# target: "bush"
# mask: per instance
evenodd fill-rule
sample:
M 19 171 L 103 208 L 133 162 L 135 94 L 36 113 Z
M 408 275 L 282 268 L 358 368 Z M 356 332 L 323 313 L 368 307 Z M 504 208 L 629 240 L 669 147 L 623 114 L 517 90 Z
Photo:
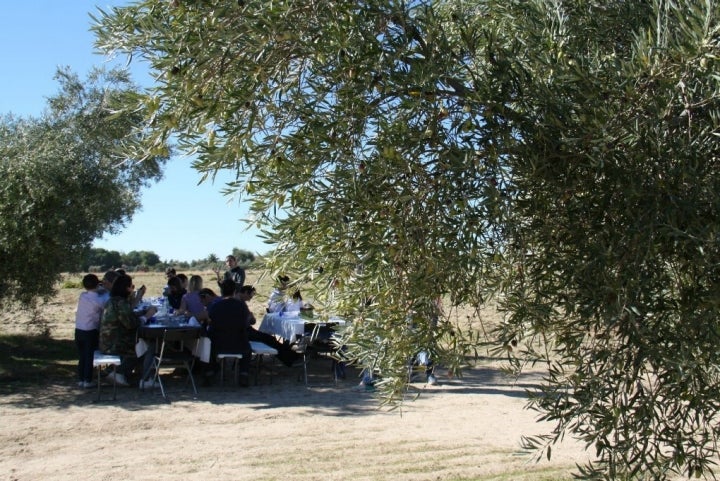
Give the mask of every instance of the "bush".
M 81 279 L 80 281 L 68 280 L 66 280 L 62 283 L 61 288 L 66 289 L 74 289 L 81 288 L 83 287 Z

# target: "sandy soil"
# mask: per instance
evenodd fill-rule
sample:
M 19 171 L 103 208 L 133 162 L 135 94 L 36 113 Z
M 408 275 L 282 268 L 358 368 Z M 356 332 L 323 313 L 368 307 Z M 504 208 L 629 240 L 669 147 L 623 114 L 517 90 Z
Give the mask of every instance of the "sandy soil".
M 554 447 L 552 459 L 537 462 L 520 448 L 521 437 L 550 431 L 551 426 L 536 421 L 537 414 L 525 409 L 525 389 L 539 383 L 539 372 L 527 372 L 517 380 L 504 377 L 497 362 L 487 359 L 465 373 L 462 379 L 449 379 L 444 370 L 438 369 L 439 385 L 427 387 L 422 381 L 411 385 L 422 394 L 415 400 L 410 395 L 400 410 L 382 407 L 373 392 L 355 392 L 359 373 L 349 368 L 347 378 L 334 385 L 328 359 L 311 360 L 310 388 L 299 379 L 300 368 L 278 366 L 271 383 L 265 372 L 257 385 L 242 389 L 231 384 L 202 387 L 195 397 L 179 377 L 169 379 L 170 403 L 164 401 L 159 391 L 142 392 L 136 388 L 119 388 L 116 401 L 93 402 L 97 392 L 79 390 L 70 378 L 0 396 L 0 481 L 69 480 L 123 481 L 128 480 L 365 480 L 546 480 L 569 479 L 576 462 L 584 462 L 588 455 L 580 443 L 570 442 Z M 76 292 L 68 290 L 47 306 L 48 327 L 54 338 L 71 340 Z M 16 316 L 3 315 L 1 331 L 9 332 L 28 329 Z M 105 399 L 112 389 L 103 387 Z
M 166 403 L 158 392 L 144 392 L 131 388 L 119 389 L 116 401 L 93 403 L 96 392 L 82 391 L 68 385 L 52 385 L 41 392 L 22 392 L 0 398 L 0 479 L 18 481 L 45 480 L 160 480 L 183 479 L 245 480 L 352 480 L 547 479 L 567 478 L 575 462 L 586 459 L 583 447 L 571 443 L 555 449 L 552 460 L 536 463 L 520 450 L 520 436 L 539 433 L 549 426 L 536 423 L 534 413 L 524 409 L 524 389 L 538 380 L 533 374 L 524 375 L 514 386 L 491 364 L 468 371 L 462 381 L 441 375 L 439 385 L 414 384 L 423 394 L 417 399 L 406 402 L 400 411 L 381 408 L 373 393 L 353 391 L 356 380 L 349 371 L 349 379 L 334 386 L 326 359 L 314 360 L 309 389 L 298 381 L 298 369 L 279 367 L 271 385 L 264 372 L 258 385 L 243 389 L 227 383 L 225 387 L 200 387 L 196 398 L 179 379 L 170 379 L 171 403 Z M 111 394 L 111 388 L 104 388 L 104 398 Z

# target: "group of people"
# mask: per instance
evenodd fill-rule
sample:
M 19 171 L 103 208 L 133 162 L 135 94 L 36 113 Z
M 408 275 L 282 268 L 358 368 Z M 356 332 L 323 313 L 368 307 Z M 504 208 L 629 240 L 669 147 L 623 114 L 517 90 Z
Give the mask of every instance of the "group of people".
M 121 363 L 114 372 L 109 374 L 119 386 L 127 386 L 133 373 L 140 371 L 139 385 L 144 388 L 153 386 L 153 360 L 155 352 L 152 344 L 139 358 L 136 353 L 137 329 L 158 312 L 156 307 L 137 308 L 146 291 L 145 285 L 135 291 L 131 276 L 121 270 L 110 270 L 100 279 L 94 274 L 86 274 L 82 280 L 84 291 L 79 295 L 75 324 L 75 341 L 78 352 L 78 387 L 90 388 L 96 385 L 93 379 L 93 355 L 95 350 L 121 356 Z M 274 336 L 260 332 L 253 327 L 256 321 L 247 304 L 255 294 L 255 288 L 244 284 L 245 274 L 234 256 L 226 256 L 227 270 L 222 274 L 216 269 L 216 279 L 220 294 L 204 286 L 202 277 L 198 275 L 186 276 L 179 274 L 172 268 L 166 270 L 167 284 L 163 291 L 167 303 L 176 313 L 195 317 L 202 325 L 211 341 L 210 363 L 203 368 L 208 383 L 217 370 L 215 358 L 217 353 L 243 353 L 240 370 L 240 385 L 247 385 L 248 368 L 251 355 L 250 341 L 259 341 L 277 349 L 279 359 L 286 364 L 292 364 L 297 356 L 290 346 L 277 340 Z
M 79 355 L 78 368 L 78 386 L 84 388 L 94 387 L 93 374 L 93 355 L 95 350 L 122 355 L 122 363 L 113 375 L 118 385 L 127 385 L 126 374 L 133 370 L 138 362 L 135 352 L 136 329 L 157 311 L 153 305 L 141 312 L 137 312 L 133 309 L 138 305 L 146 291 L 145 285 L 136 291 L 131 277 L 122 270 L 111 270 L 106 272 L 101 281 L 94 273 L 85 275 L 82 281 L 84 290 L 79 297 L 76 313 L 75 326 L 75 340 Z M 149 372 L 152 362 L 152 351 L 141 359 L 145 372 Z

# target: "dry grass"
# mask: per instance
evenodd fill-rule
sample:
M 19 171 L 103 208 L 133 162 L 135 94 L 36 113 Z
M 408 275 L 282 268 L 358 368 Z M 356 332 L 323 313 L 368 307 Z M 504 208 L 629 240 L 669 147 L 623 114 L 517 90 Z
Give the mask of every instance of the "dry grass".
M 536 423 L 534 414 L 523 409 L 525 398 L 524 389 L 538 384 L 540 374 L 531 371 L 511 380 L 502 375 L 499 361 L 488 358 L 466 372 L 462 379 L 450 378 L 439 370 L 440 386 L 427 387 L 421 383 L 412 386 L 424 394 L 395 411 L 382 410 L 372 393 L 354 392 L 357 372 L 349 371 L 349 379 L 334 386 L 326 364 L 319 359 L 311 365 L 311 389 L 298 382 L 298 369 L 279 367 L 271 385 L 264 377 L 259 384 L 243 391 L 233 387 L 201 388 L 197 397 L 176 387 L 169 405 L 157 394 L 122 388 L 115 404 L 93 404 L 95 393 L 74 388 L 75 353 L 73 344 L 74 310 L 80 288 L 67 288 L 34 312 L 18 309 L 4 313 L 0 329 L 0 453 L 0 478 L 18 481 L 97 479 L 112 481 L 135 479 L 300 480 L 335 479 L 421 481 L 470 480 L 569 480 L 574 463 L 587 457 L 582 447 L 570 442 L 564 449 L 555 449 L 553 461 L 534 464 L 519 448 L 520 436 L 547 431 L 548 425 Z M 159 295 L 166 281 L 160 273 L 133 275 L 135 286 L 146 284 L 149 296 Z M 267 277 L 256 284 L 259 294 L 249 306 L 260 319 L 272 284 Z M 208 286 L 214 287 L 212 272 L 201 272 Z M 248 272 L 248 283 L 257 283 L 260 272 Z M 80 274 L 67 280 L 78 281 Z

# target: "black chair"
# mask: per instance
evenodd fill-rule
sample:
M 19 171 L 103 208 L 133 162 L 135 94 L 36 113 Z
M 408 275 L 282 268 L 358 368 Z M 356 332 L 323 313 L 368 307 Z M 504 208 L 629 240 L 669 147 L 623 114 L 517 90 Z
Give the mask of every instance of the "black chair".
M 336 354 L 339 348 L 335 338 L 335 328 L 338 323 L 306 323 L 304 327 L 304 335 L 299 345 L 303 347 L 296 351 L 303 356 L 303 360 L 304 380 L 307 387 L 308 381 L 307 366 L 308 356 L 317 357 L 325 357 L 332 360 L 331 368 L 333 372 L 333 380 L 336 385 L 338 378 L 338 374 Z
M 187 380 L 191 382 L 194 394 L 198 394 L 192 372 L 195 360 L 195 358 L 192 353 L 184 349 L 184 343 L 189 341 L 198 340 L 201 330 L 197 328 L 172 328 L 164 330 L 159 351 L 154 357 L 155 381 L 159 384 L 163 397 L 167 399 L 165 388 L 160 373 L 160 369 L 183 367 L 187 370 Z M 176 349 L 178 342 L 180 345 L 180 350 Z

